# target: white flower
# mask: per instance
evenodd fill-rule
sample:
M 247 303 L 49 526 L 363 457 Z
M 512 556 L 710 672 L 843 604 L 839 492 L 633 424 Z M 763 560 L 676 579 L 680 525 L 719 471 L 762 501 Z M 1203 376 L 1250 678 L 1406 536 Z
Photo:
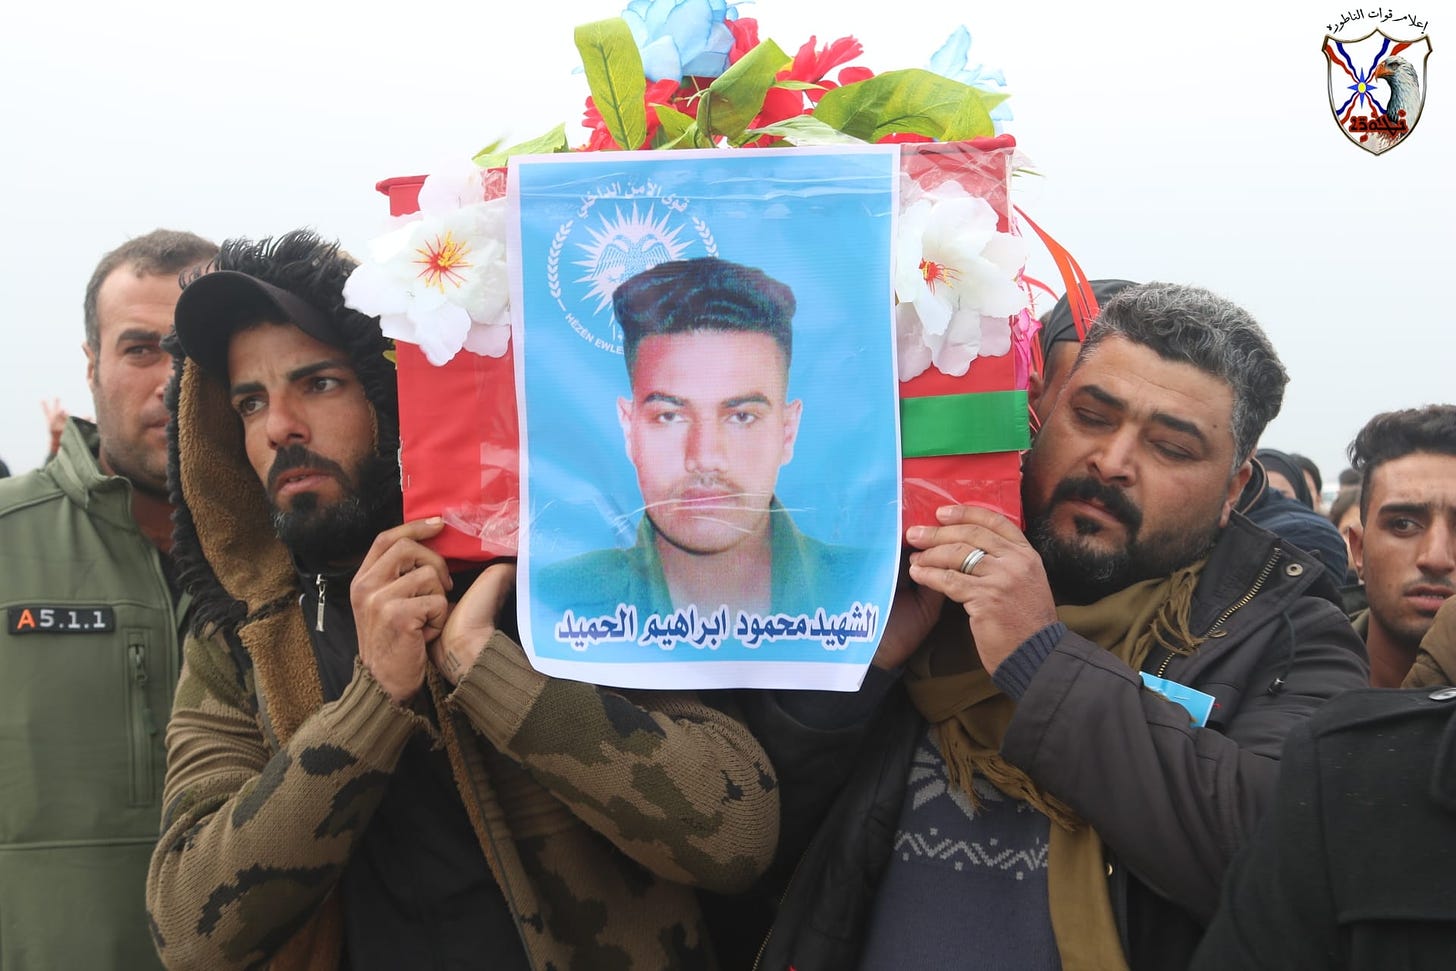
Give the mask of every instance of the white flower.
M 502 357 L 510 343 L 509 277 L 506 262 L 506 199 L 484 200 L 483 172 L 472 165 L 469 170 L 452 171 L 428 178 L 421 188 L 419 217 L 370 242 L 370 259 L 359 265 L 344 286 L 345 303 L 353 309 L 379 317 L 384 335 L 419 345 L 432 365 L 441 366 L 462 349 L 487 356 Z
M 925 339 L 923 328 L 912 304 L 900 303 L 895 308 L 898 377 L 900 381 L 908 381 L 928 369 L 933 361 L 933 351 Z
M 470 161 L 461 162 L 452 159 L 436 166 L 421 186 L 418 196 L 418 211 L 425 215 L 443 215 L 451 211 L 485 201 L 485 171 Z
M 933 363 L 940 371 L 955 376 L 964 375 L 977 355 L 998 356 L 1009 352 L 1011 341 L 1009 318 L 1025 307 L 1026 297 L 1016 280 L 1027 258 L 1027 249 L 1021 237 L 996 231 L 997 215 L 990 205 L 952 181 L 924 194 L 913 189 L 905 194 L 908 206 L 901 214 L 896 244 L 894 284 L 899 305 L 896 312 L 901 380 L 909 380 Z

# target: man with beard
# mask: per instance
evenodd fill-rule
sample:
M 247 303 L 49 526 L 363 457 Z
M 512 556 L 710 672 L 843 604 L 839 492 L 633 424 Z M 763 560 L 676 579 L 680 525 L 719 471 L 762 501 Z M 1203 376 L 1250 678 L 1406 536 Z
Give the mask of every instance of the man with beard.
M 60 429 L 59 452 L 40 469 L 0 483 L 0 600 L 5 627 L 0 634 L 0 968 L 138 969 L 157 966 L 146 928 L 142 887 L 160 810 L 164 726 L 181 660 L 182 628 L 187 607 L 172 564 L 163 390 L 172 370 L 160 343 L 170 333 L 181 273 L 214 255 L 215 245 L 191 233 L 157 230 L 128 241 L 100 259 L 84 296 L 85 352 L 96 421 L 69 418 Z
M 513 564 L 496 563 L 473 575 L 453 573 L 424 543 L 442 528 L 439 518 L 400 524 L 394 368 L 377 320 L 344 307 L 341 292 L 354 263 L 310 232 L 261 241 L 228 240 L 211 270 L 187 286 L 177 307 L 179 357 L 172 450 L 179 555 L 199 605 L 170 726 L 162 834 L 149 872 L 147 898 L 158 949 L 171 967 L 444 968 L 691 967 L 712 966 L 692 883 L 719 891 L 741 890 L 768 864 L 777 829 L 777 789 L 767 759 L 742 723 L 686 693 L 626 693 L 540 676 L 511 637 Z
M 849 781 L 797 871 L 765 950 L 764 967 L 810 969 L 853 967 L 1179 968 L 1186 964 L 1215 906 L 1224 869 L 1273 793 L 1282 741 L 1325 699 L 1364 682 L 1359 642 L 1336 605 L 1337 592 L 1313 559 L 1233 512 L 1260 432 L 1278 410 L 1286 378 L 1270 344 L 1246 312 L 1207 291 L 1164 283 L 1126 288 L 1105 305 L 1025 461 L 1023 494 L 1028 530 L 984 508 L 952 505 L 939 511 L 940 526 L 910 528 L 912 588 L 898 605 L 885 643 L 908 654 L 903 693 L 892 695 Z
M 1433 405 L 1376 415 L 1362 429 L 1348 448 L 1353 467 L 1361 473 L 1360 524 L 1350 531 L 1350 552 L 1361 577 L 1367 608 L 1351 616 L 1369 651 L 1372 687 L 1399 687 L 1417 658 L 1417 651 L 1443 603 L 1456 593 L 1456 405 Z

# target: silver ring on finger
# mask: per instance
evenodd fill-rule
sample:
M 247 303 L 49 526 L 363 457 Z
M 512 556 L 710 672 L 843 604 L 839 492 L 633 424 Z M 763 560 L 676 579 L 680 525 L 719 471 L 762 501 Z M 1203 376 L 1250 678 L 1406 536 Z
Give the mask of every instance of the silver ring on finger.
M 963 561 L 959 568 L 959 572 L 970 576 L 977 564 L 987 555 L 985 550 L 978 548 L 973 548 Z

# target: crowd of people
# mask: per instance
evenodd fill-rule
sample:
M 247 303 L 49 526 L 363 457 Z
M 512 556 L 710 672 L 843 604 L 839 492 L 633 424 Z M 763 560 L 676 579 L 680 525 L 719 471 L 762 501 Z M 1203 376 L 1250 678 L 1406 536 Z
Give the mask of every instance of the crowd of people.
M 103 256 L 84 294 L 85 355 L 95 420 L 54 414 L 53 454 L 43 467 L 0 483 L 0 968 L 23 969 L 788 968 L 1228 969 L 1449 967 L 1456 947 L 1456 405 L 1423 404 L 1374 416 L 1350 444 L 1351 468 L 1328 510 L 1314 463 L 1259 444 L 1282 402 L 1288 375 L 1257 321 L 1230 300 L 1191 285 L 1095 280 L 1099 315 L 1081 340 L 1066 297 L 1047 314 L 1029 396 L 1038 431 L 1022 465 L 1023 524 L 976 506 L 951 504 L 905 534 L 904 571 L 871 668 L 859 690 L 628 691 L 546 676 L 531 668 L 517 634 L 513 562 L 454 569 L 428 546 L 442 520 L 403 521 L 395 370 L 378 321 L 344 305 L 350 256 L 310 230 L 221 243 L 158 229 Z M 725 325 L 678 312 L 670 329 L 642 321 L 628 374 Z M 701 553 L 664 519 L 644 520 L 641 534 L 673 544 L 676 561 Z M 701 268 L 666 265 L 653 279 L 695 278 Z M 582 569 L 620 570 L 603 554 Z M 575 579 L 612 590 L 613 576 Z

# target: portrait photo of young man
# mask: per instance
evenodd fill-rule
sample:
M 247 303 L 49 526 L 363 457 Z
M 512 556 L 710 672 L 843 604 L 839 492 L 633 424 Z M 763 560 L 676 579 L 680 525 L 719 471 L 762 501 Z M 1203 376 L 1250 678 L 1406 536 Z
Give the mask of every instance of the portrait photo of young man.
M 597 213 L 579 284 L 585 298 L 573 303 L 564 271 L 537 304 L 528 278 L 524 302 L 523 595 L 531 605 L 531 640 L 538 654 L 626 667 L 689 660 L 722 664 L 815 662 L 861 653 L 866 664 L 888 607 L 897 561 L 898 459 L 887 221 L 869 215 L 854 191 L 835 199 L 833 164 L 814 156 L 686 163 L 652 159 L 639 179 L 612 182 L 610 191 L 651 193 Z M 550 215 L 549 200 L 563 195 L 544 192 L 544 206 L 521 205 L 524 265 L 532 267 L 530 219 L 541 208 L 546 229 L 567 218 L 543 243 L 563 267 L 577 219 Z M 889 197 L 893 166 L 869 167 L 862 152 L 838 171 Z M 766 163 L 753 191 L 743 191 L 744 178 Z M 582 208 L 604 209 L 598 193 Z M 545 166 L 548 175 L 581 167 Z M 788 202 L 779 187 L 798 184 Z

